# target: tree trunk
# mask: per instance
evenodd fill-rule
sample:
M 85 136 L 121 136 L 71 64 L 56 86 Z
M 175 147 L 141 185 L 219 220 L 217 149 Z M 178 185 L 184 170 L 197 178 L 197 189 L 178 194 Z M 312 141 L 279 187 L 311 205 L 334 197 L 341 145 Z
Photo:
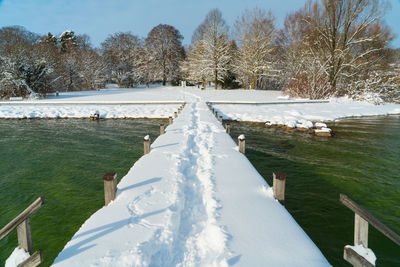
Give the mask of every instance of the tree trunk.
M 217 79 L 218 75 L 217 76 L 218 72 L 219 71 L 215 70 L 215 82 L 214 80 L 215 84 L 215 89 L 219 88 L 218 87 L 218 77 Z
M 164 87 L 166 84 L 166 63 L 164 60 L 163 69 L 163 82 L 162 83 Z
M 251 82 L 251 89 L 255 89 L 255 75 L 256 74 L 252 73 Z

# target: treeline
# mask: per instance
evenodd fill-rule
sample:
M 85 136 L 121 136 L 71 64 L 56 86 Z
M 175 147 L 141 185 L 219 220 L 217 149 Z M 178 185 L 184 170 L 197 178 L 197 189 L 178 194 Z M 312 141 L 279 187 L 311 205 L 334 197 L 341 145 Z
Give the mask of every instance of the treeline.
M 218 9 L 211 10 L 193 34 L 190 46 L 185 49 L 182 45 L 183 36 L 173 26 L 161 24 L 153 28 L 144 40 L 129 32 L 112 34 L 97 48 L 92 47 L 88 35 L 75 35 L 73 31 L 67 31 L 57 36 L 50 33 L 46 36 L 37 35 L 17 26 L 0 28 L 0 97 L 23 96 L 59 91 L 103 88 L 108 83 L 116 83 L 121 87 L 133 87 L 140 84 L 159 83 L 176 85 L 183 80 L 206 88 L 212 81 L 216 88 L 279 89 L 293 97 L 323 98 L 345 95 L 358 99 L 368 99 L 377 102 L 381 99 L 391 102 L 400 101 L 400 52 L 389 47 L 394 36 L 381 19 L 385 11 L 384 0 L 324 0 L 320 1 L 308 1 L 303 8 L 287 16 L 282 29 L 276 27 L 273 13 L 261 9 L 245 10 L 230 30 Z

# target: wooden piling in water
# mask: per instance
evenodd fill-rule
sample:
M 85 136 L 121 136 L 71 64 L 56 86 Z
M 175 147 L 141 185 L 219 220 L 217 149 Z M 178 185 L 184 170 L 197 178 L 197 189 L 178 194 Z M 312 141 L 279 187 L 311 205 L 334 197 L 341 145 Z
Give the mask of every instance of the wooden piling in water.
M 225 127 L 226 129 L 226 133 L 229 134 L 230 134 L 231 130 L 231 126 L 230 123 L 226 123 Z
M 176 112 L 174 112 L 174 118 L 177 118 L 178 113 Z
M 30 222 L 30 217 L 29 217 L 26 219 L 21 223 L 17 226 L 17 232 L 18 244 L 20 248 L 22 248 L 30 254 L 32 254 L 32 240 Z
M 355 214 L 354 234 L 354 245 L 363 245 L 366 249 L 368 246 L 368 222 L 356 213 Z
M 239 136 L 238 139 L 239 152 L 240 152 L 244 154 L 245 154 L 245 137 L 243 134 Z
M 215 116 L 218 120 L 218 113 L 219 112 L 215 111 Z
M 160 135 L 166 134 L 165 133 L 165 125 L 164 124 L 160 124 Z
M 103 175 L 104 186 L 105 206 L 107 206 L 110 202 L 114 200 L 116 196 L 117 182 L 117 173 L 107 173 Z
M 219 116 L 219 122 L 222 123 L 223 123 L 223 116 Z
M 275 199 L 276 199 L 283 205 L 284 205 L 285 197 L 285 187 L 286 175 L 285 173 L 273 172 L 273 191 Z
M 172 117 L 170 115 L 169 117 L 169 125 L 171 125 L 173 121 Z
M 149 135 L 148 135 L 144 137 L 144 155 L 145 155 L 149 153 L 150 153 L 150 139 Z

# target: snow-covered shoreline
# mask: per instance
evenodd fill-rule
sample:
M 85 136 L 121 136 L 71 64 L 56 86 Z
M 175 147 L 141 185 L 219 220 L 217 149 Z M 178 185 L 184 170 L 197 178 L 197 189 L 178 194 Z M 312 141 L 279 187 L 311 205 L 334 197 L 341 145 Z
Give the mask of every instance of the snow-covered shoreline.
M 312 128 L 314 122 L 326 122 L 340 120 L 345 118 L 396 114 L 400 114 L 400 104 L 385 104 L 377 106 L 366 102 L 360 102 L 345 98 L 334 98 L 327 100 L 290 99 L 277 91 L 249 90 L 200 90 L 194 87 L 167 87 L 128 89 L 107 89 L 96 91 L 68 92 L 46 99 L 23 101 L 0 101 L 0 118 L 16 119 L 53 118 L 88 118 L 93 111 L 98 110 L 102 119 L 147 118 L 167 118 L 173 114 L 181 104 L 199 97 L 205 102 L 211 102 L 213 106 L 224 119 L 231 120 L 268 123 L 270 125 L 281 125 L 293 128 Z
M 42 119 L 89 118 L 94 112 L 98 111 L 101 119 L 118 119 L 141 118 L 167 118 L 177 111 L 180 105 L 178 104 L 123 104 L 125 105 L 108 103 L 107 105 L 101 104 L 67 104 L 61 103 L 63 104 L 37 104 L 31 105 L 27 104 L 21 105 L 0 105 L 0 119 Z
M 335 99 L 329 100 L 329 103 L 319 103 L 297 104 L 299 103 L 284 104 L 276 103 L 269 105 L 228 104 L 215 104 L 211 106 L 225 119 L 240 121 L 266 123 L 267 126 L 285 126 L 289 128 L 315 128 L 315 123 L 320 122 L 328 122 L 341 120 L 347 118 L 375 116 L 400 114 L 400 105 L 396 104 L 385 104 L 377 106 L 366 102 L 359 102 L 346 98 Z

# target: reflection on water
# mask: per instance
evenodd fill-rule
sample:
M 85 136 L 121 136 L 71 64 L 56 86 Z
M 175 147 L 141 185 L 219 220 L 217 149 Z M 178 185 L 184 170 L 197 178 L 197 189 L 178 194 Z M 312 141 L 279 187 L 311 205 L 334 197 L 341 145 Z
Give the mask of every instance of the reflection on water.
M 118 179 L 122 178 L 133 164 L 143 153 L 143 136 L 149 134 L 155 138 L 159 133 L 159 122 L 141 120 L 129 121 L 111 120 L 96 122 L 84 120 L 0 120 L 0 227 L 5 225 L 28 206 L 31 202 L 41 195 L 45 196 L 45 204 L 37 213 L 32 216 L 31 225 L 34 250 L 42 249 L 45 262 L 40 266 L 49 266 L 57 255 L 84 221 L 93 213 L 104 205 L 104 198 L 102 177 L 104 173 L 113 171 L 118 173 Z M 17 245 L 16 230 L 0 241 L 0 266 L 3 266 L 6 259 Z
M 350 119 L 329 125 L 336 134 L 333 138 L 314 137 L 305 133 L 290 134 L 281 129 L 267 128 L 262 126 L 232 123 L 232 136 L 236 141 L 236 136 L 242 133 L 246 135 L 246 155 L 253 164 L 266 179 L 268 183 L 272 185 L 272 171 L 287 172 L 286 207 L 296 220 L 334 266 L 350 266 L 342 259 L 344 245 L 353 243 L 354 213 L 342 205 L 339 200 L 339 193 L 346 194 L 368 210 L 396 232 L 400 232 L 400 116 L 382 117 Z M 370 226 L 369 245 L 374 251 L 378 259 L 377 266 L 400 266 L 400 248 Z

